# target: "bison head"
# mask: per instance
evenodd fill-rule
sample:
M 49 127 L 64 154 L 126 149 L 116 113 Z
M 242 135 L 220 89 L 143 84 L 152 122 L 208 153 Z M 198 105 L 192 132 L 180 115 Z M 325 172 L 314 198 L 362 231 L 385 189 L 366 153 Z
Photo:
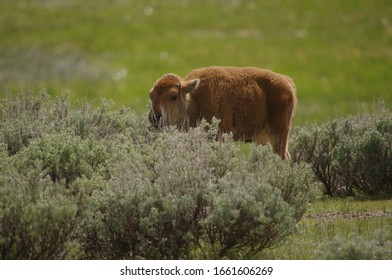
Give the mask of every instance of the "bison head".
M 155 127 L 159 127 L 171 125 L 176 125 L 180 128 L 183 126 L 186 120 L 187 104 L 189 98 L 187 95 L 196 89 L 199 84 L 199 79 L 195 79 L 187 81 L 182 79 L 174 74 L 166 74 L 156 82 L 149 93 L 150 105 L 149 120 Z

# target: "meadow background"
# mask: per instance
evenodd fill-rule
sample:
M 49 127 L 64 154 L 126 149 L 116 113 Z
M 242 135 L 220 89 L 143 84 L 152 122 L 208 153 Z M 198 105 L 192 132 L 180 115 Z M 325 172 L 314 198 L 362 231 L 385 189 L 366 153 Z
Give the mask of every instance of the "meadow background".
M 184 77 L 191 69 L 212 65 L 253 66 L 270 69 L 292 76 L 297 84 L 299 101 L 295 124 L 316 123 L 354 112 L 364 103 L 373 103 L 382 97 L 389 106 L 392 101 L 392 7 L 387 0 L 370 1 L 362 0 L 338 1 L 305 0 L 283 1 L 202 0 L 198 1 L 182 0 L 153 1 L 125 0 L 104 1 L 50 0 L 19 1 L 0 0 L 0 83 L 3 88 L 19 89 L 23 88 L 46 89 L 53 96 L 69 91 L 71 98 L 93 100 L 100 96 L 113 99 L 117 105 L 126 105 L 141 115 L 147 111 L 148 92 L 155 81 L 165 73 L 172 72 Z
M 295 151 L 304 151 L 302 144 L 308 135 L 317 135 L 321 131 L 327 141 L 332 127 L 347 123 L 353 126 L 353 134 L 344 134 L 342 125 L 337 135 L 343 140 L 341 153 L 361 144 L 361 137 L 368 129 L 370 142 L 374 134 L 385 154 L 384 162 L 391 163 L 391 142 L 392 68 L 392 7 L 387 0 L 319 1 L 302 0 L 288 1 L 243 1 L 237 0 L 189 1 L 185 0 L 149 1 L 100 1 L 54 0 L 12 1 L 0 0 L 0 84 L 2 141 L 0 148 L 4 205 L 12 200 L 13 184 L 20 185 L 20 207 L 27 205 L 24 213 L 20 213 L 22 235 L 33 228 L 28 250 L 22 246 L 1 258 L 23 258 L 26 251 L 29 258 L 94 258 L 102 255 L 87 254 L 91 248 L 82 238 L 76 247 L 73 237 L 79 233 L 76 225 L 80 222 L 78 203 L 68 189 L 96 186 L 98 199 L 110 205 L 103 194 L 116 192 L 115 188 L 138 178 L 127 173 L 129 164 L 147 161 L 144 172 L 150 174 L 149 153 L 156 137 L 164 142 L 178 134 L 157 136 L 147 131 L 145 119 L 150 88 L 162 74 L 172 72 L 185 76 L 191 69 L 211 65 L 256 66 L 287 74 L 294 78 L 298 89 L 298 106 L 294 121 L 293 140 Z M 334 198 L 323 195 L 311 204 L 290 235 L 257 254 L 255 258 L 280 259 L 345 258 L 391 258 L 392 252 L 392 201 L 389 195 L 376 196 L 365 193 L 340 197 L 336 193 Z M 70 230 L 64 234 L 64 251 L 50 255 L 40 255 L 41 248 L 35 242 L 40 235 L 49 236 L 40 217 L 29 217 L 30 208 L 47 214 L 46 207 L 58 204 L 72 207 L 64 210 L 64 218 L 58 217 Z M 248 156 L 249 147 L 230 143 L 227 147 L 236 151 L 225 155 L 228 162 L 239 153 Z M 50 102 L 44 92 L 35 97 L 12 98 L 19 93 L 32 92 L 34 96 L 43 89 L 51 96 Z M 44 193 L 36 204 L 35 192 L 24 194 L 32 185 Z M 51 189 L 59 185 L 68 190 L 53 199 Z M 382 187 L 391 189 L 389 163 Z M 91 223 L 83 224 L 83 229 L 92 234 L 96 217 L 91 216 Z M 114 100 L 114 107 L 95 101 L 101 97 Z M 117 218 L 125 211 L 115 208 L 112 213 L 102 213 Z M 190 257 L 215 257 L 204 253 L 194 250 Z M 109 235 L 112 225 L 103 223 L 99 229 Z M 56 227 L 49 245 L 63 249 L 57 245 Z M 280 163 L 266 164 L 273 170 L 281 170 Z M 211 143 L 204 139 L 199 143 L 208 151 Z M 349 114 L 362 115 L 359 119 L 344 120 Z M 123 238 L 107 244 L 122 247 Z M 103 256 L 105 258 L 133 257 L 119 254 Z M 72 105 L 75 100 L 88 102 L 80 107 Z M 37 176 L 46 172 L 48 176 L 42 183 Z M 6 244 L 4 225 L 0 246 Z M 317 157 L 309 164 L 315 166 L 322 157 Z M 327 155 L 337 156 L 328 146 Z M 125 149 L 125 155 L 116 149 L 117 145 Z M 114 181 L 116 173 L 124 182 Z M 386 105 L 376 107 L 381 98 Z M 10 226 L 9 236 L 16 236 Z M 53 155 L 44 152 L 49 146 Z M 252 157 L 243 160 L 251 165 Z M 113 248 L 107 248 L 107 254 L 113 253 Z M 204 160 L 211 160 L 206 151 Z M 352 136 L 357 142 L 347 142 Z M 218 158 L 217 162 L 227 163 Z

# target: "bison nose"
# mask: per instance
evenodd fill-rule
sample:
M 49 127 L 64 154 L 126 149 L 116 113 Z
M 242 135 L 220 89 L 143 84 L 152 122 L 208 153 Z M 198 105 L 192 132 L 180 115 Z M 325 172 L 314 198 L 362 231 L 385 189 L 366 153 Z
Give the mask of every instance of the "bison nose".
M 160 122 L 161 118 L 161 115 L 159 114 L 157 114 L 152 111 L 151 111 L 149 115 L 149 119 L 152 124 L 157 127 Z

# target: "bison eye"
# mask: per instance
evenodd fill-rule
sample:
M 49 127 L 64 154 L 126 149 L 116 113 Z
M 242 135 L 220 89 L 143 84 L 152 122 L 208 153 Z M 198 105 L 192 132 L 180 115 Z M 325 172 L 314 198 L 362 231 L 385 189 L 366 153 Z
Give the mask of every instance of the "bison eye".
M 176 101 L 177 99 L 177 95 L 174 95 L 170 97 L 170 101 Z

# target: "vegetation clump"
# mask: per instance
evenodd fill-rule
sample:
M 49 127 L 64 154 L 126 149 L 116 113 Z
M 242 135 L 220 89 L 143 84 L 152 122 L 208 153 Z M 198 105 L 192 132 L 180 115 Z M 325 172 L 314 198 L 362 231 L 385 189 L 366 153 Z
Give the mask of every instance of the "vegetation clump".
M 323 184 L 325 193 L 330 196 L 339 195 L 351 195 L 360 194 L 376 196 L 390 196 L 392 191 L 392 114 L 381 102 L 378 108 L 372 113 L 364 112 L 357 115 L 339 119 L 308 129 L 303 128 L 297 129 L 293 141 L 293 158 L 295 162 L 304 162 L 309 163 L 316 176 Z
M 274 244 L 291 234 L 317 192 L 317 183 L 310 168 L 303 164 L 295 164 L 291 167 L 264 147 L 251 146 L 248 154 L 244 156 L 229 135 L 218 136 L 218 121 L 211 124 L 204 123 L 184 134 L 171 127 L 159 133 L 150 127 L 145 117 L 139 117 L 126 108 L 114 109 L 112 102 L 103 100 L 99 106 L 72 104 L 66 96 L 61 96 L 52 102 L 44 92 L 37 95 L 27 95 L 2 99 L 0 106 L 0 160 L 1 164 L 0 183 L 1 200 L 0 223 L 0 259 L 188 259 L 247 258 Z
M 368 240 L 355 236 L 349 241 L 345 240 L 340 237 L 337 237 L 331 241 L 324 244 L 317 249 L 315 253 L 315 258 L 325 260 L 392 260 L 392 242 L 388 238 L 388 233 L 382 229 L 378 229 L 375 234 L 375 238 L 372 240 Z

